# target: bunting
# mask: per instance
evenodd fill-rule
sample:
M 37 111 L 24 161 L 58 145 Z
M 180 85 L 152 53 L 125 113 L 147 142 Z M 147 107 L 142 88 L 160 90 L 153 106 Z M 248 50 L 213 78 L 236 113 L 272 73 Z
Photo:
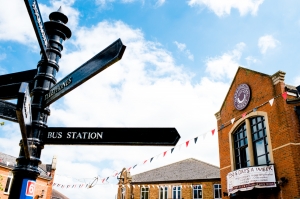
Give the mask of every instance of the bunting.
M 188 147 L 189 143 L 189 141 L 186 141 L 186 147 Z
M 231 119 L 231 124 L 233 124 L 235 120 L 235 118 Z
M 194 139 L 195 145 L 197 143 L 198 137 L 195 137 Z M 173 149 L 174 149 L 174 148 L 173 147 Z
M 272 100 L 269 100 L 270 105 L 272 106 L 274 101 L 274 98 L 270 99 Z
M 174 150 L 174 149 L 173 147 L 171 150 L 171 154 Z
M 154 157 L 153 156 L 150 160 L 150 164 L 151 163 Z
M 166 155 L 167 151 L 166 151 L 163 153 L 163 157 Z
M 212 132 L 212 135 L 214 135 L 215 129 L 214 129 L 210 132 Z
M 285 101 L 287 98 L 287 92 L 283 92 L 285 93 L 282 93 L 282 97 L 284 98 Z

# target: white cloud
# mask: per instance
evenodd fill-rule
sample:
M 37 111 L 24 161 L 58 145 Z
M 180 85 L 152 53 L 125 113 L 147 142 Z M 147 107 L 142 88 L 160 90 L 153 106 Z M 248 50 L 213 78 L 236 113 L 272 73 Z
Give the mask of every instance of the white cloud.
M 174 41 L 174 43 L 181 52 L 185 52 L 183 53 L 189 58 L 187 59 L 194 60 L 194 55 L 189 51 L 191 50 L 186 49 L 186 44 L 177 42 L 178 41 Z
M 268 51 L 267 50 L 276 48 L 280 43 L 279 41 L 275 39 L 272 35 L 267 35 L 260 37 L 258 41 L 258 47 L 259 47 L 262 54 L 264 54 Z
M 229 79 L 233 78 L 239 65 L 238 62 L 240 60 L 242 53 L 242 51 L 246 45 L 244 45 L 246 44 L 242 42 L 237 44 L 234 50 L 228 52 L 223 54 L 223 55 L 211 58 L 208 58 L 206 62 L 206 67 L 207 65 L 206 72 L 210 73 L 211 78 L 218 80 L 223 80 L 224 82 L 224 79 L 229 78 Z
M 165 2 L 165 0 L 157 0 L 156 4 L 154 5 L 157 7 L 158 7 L 162 6 Z
M 0 53 L 0 61 L 6 59 L 6 54 L 4 53 Z
M 225 15 L 229 15 L 231 11 L 232 8 L 238 9 L 241 16 L 251 13 L 252 15 L 256 15 L 257 12 L 259 7 L 263 2 L 265 0 L 189 0 L 188 3 L 191 6 L 205 6 L 207 7 L 220 17 Z
M 39 50 L 37 39 L 28 13 L 24 2 L 20 2 L 19 0 L 9 0 L 11 1 L 0 0 L 1 5 L 6 5 L 4 6 L 0 6 L 0 30 L 6 30 L 4 31 L 0 31 L 0 40 L 11 41 L 15 41 L 27 45 L 32 48 L 32 46 L 35 50 Z M 71 7 L 75 0 L 62 0 L 60 1 L 51 1 L 51 8 L 39 3 L 39 6 L 42 16 L 44 22 L 49 21 L 48 17 L 50 13 L 54 11 L 54 10 L 58 10 L 61 5 L 64 13 L 68 16 L 69 20 L 68 25 L 71 29 L 75 29 L 77 25 L 78 17 L 79 12 L 72 8 Z
M 165 157 L 155 158 L 151 164 L 142 165 L 143 161 L 160 154 L 173 147 L 150 147 L 110 146 L 71 146 L 67 145 L 55 146 L 46 145 L 42 153 L 42 163 L 50 163 L 53 155 L 58 155 L 57 174 L 54 181 L 63 184 L 69 184 L 81 182 L 91 182 L 96 176 L 103 177 L 110 177 L 112 183 L 116 182 L 111 176 L 115 170 L 119 171 L 124 167 L 128 167 L 138 164 L 137 168 L 132 171 L 133 174 L 191 157 L 217 165 L 219 164 L 218 152 L 217 131 L 213 137 L 210 132 L 216 125 L 214 113 L 218 111 L 230 84 L 221 77 L 233 77 L 232 71 L 236 69 L 245 43 L 238 44 L 235 49 L 218 57 L 208 59 L 206 63 L 208 76 L 200 78 L 196 83 L 192 83 L 192 75 L 186 73 L 184 68 L 178 66 L 171 55 L 161 44 L 145 40 L 142 30 L 130 28 L 127 24 L 120 21 L 103 21 L 90 28 L 84 27 L 77 27 L 73 37 L 64 44 L 76 46 L 75 51 L 68 51 L 64 50 L 60 64 L 59 78 L 64 77 L 120 37 L 127 47 L 122 60 L 108 68 L 69 93 L 60 100 L 51 105 L 51 115 L 48 119 L 48 127 L 169 127 L 176 127 L 181 136 L 180 144 L 199 136 L 197 145 L 191 143 L 187 149 L 184 145 L 180 151 L 176 147 L 173 156 L 169 151 Z M 5 124 L 4 128 L 1 127 L 0 151 L 16 156 L 19 150 L 18 144 L 21 138 L 17 124 Z M 100 198 L 113 198 L 116 193 L 116 188 L 100 184 L 91 189 L 58 189 L 72 199 L 92 198 L 96 195 Z M 76 26 L 78 18 L 74 14 L 74 26 Z M 203 136 L 204 133 L 208 133 L 204 140 Z M 45 12 L 50 8 L 44 7 Z M 211 92 L 215 89 L 219 92 Z M 20 36 L 25 33 L 19 32 Z M 185 46 L 182 50 L 187 51 Z M 31 24 L 27 26 L 32 29 Z
M 248 56 L 245 58 L 247 62 L 248 67 L 249 66 L 253 63 L 254 64 L 255 64 L 259 62 L 259 60 L 252 56 Z

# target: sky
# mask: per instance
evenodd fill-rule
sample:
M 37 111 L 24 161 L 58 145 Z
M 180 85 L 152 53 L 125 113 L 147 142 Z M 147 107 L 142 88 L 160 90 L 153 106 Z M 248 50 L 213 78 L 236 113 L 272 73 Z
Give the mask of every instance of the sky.
M 71 199 L 90 198 L 115 198 L 117 191 L 117 180 L 114 174 L 125 168 L 136 167 L 130 170 L 133 175 L 189 158 L 194 158 L 214 165 L 219 166 L 219 157 L 217 123 L 214 114 L 219 111 L 235 74 L 239 66 L 271 75 L 280 70 L 286 72 L 285 83 L 296 86 L 300 85 L 300 69 L 298 65 L 300 61 L 300 14 L 298 10 L 300 2 L 296 0 L 285 1 L 271 0 L 57 0 L 37 0 L 44 22 L 49 20 L 48 15 L 62 6 L 62 10 L 69 18 L 68 26 L 72 32 L 72 37 L 63 43 L 64 47 L 59 65 L 60 69 L 57 75 L 58 80 L 63 78 L 119 38 L 127 48 L 122 59 L 49 106 L 52 111 L 47 123 L 49 127 L 176 127 L 181 137 L 172 154 L 172 147 L 150 146 L 93 146 L 45 145 L 41 157 L 42 163 L 50 164 L 53 156 L 57 156 L 57 168 L 54 183 L 69 185 L 84 183 L 88 184 L 99 178 L 92 188 L 70 189 L 54 187 Z M 0 1 L 0 20 L 0 75 L 34 69 L 40 59 L 40 49 L 28 14 L 23 0 Z M 0 151 L 16 157 L 19 153 L 20 129 L 18 124 L 0 119 L 6 125 L 0 126 Z M 196 144 L 193 138 L 198 138 Z

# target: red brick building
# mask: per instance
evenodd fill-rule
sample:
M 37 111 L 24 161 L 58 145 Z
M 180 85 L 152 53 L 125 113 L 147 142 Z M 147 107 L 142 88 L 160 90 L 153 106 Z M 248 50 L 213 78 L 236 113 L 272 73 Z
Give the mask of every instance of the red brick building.
M 158 168 L 145 172 L 131 176 L 129 172 L 124 168 L 121 173 L 120 178 L 117 199 L 221 199 L 221 189 L 220 182 L 219 167 L 191 158 Z
M 285 72 L 279 71 L 273 75 L 269 75 L 250 70 L 245 68 L 239 67 L 219 112 L 215 114 L 219 129 L 218 133 L 220 160 L 220 169 L 222 192 L 223 198 L 259 198 L 264 199 L 269 198 L 280 199 L 278 198 L 293 199 L 300 198 L 300 132 L 299 118 L 297 114 L 300 105 L 299 94 L 296 88 L 292 86 L 286 85 L 284 81 Z
M 39 165 L 40 176 L 37 178 L 36 183 L 34 195 L 34 199 L 42 198 L 47 199 L 68 199 L 68 198 L 52 188 L 52 183 L 54 179 L 56 167 L 56 158 L 54 157 L 52 161 L 52 164 L 43 164 Z M 13 175 L 11 171 L 16 163 L 16 158 L 14 157 L 0 152 L 0 199 L 7 199 L 9 195 L 12 179 L 13 179 Z

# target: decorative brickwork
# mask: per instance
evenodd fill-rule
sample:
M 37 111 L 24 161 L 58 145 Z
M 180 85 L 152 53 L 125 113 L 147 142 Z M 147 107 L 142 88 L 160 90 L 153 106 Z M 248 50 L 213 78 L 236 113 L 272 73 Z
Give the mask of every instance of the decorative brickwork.
M 218 127 L 227 122 L 224 128 L 218 130 L 220 162 L 220 169 L 222 192 L 227 193 L 227 182 L 226 177 L 228 173 L 235 170 L 235 151 L 233 148 L 233 134 L 238 127 L 242 123 L 247 119 L 261 115 L 265 117 L 266 121 L 267 140 L 268 142 L 270 164 L 274 164 L 276 179 L 278 183 L 276 188 L 255 189 L 250 191 L 241 192 L 231 197 L 234 198 L 286 198 L 300 198 L 300 128 L 299 121 L 293 107 L 300 105 L 300 104 L 287 104 L 285 99 L 280 95 L 286 91 L 286 86 L 284 82 L 285 72 L 279 71 L 271 76 L 240 67 L 237 72 L 219 112 L 216 114 Z M 235 91 L 238 85 L 247 83 L 251 90 L 251 98 L 247 108 L 241 111 L 235 109 L 233 101 Z M 276 96 L 280 96 L 274 100 L 272 107 L 268 102 Z M 289 92 L 287 98 L 294 98 L 297 96 Z M 227 123 L 234 118 L 237 118 L 233 124 Z M 247 113 L 245 117 L 241 117 L 242 113 Z M 254 160 L 249 159 L 251 163 L 255 164 Z M 281 179 L 288 179 L 282 183 Z M 227 195 L 222 198 L 229 198 Z

